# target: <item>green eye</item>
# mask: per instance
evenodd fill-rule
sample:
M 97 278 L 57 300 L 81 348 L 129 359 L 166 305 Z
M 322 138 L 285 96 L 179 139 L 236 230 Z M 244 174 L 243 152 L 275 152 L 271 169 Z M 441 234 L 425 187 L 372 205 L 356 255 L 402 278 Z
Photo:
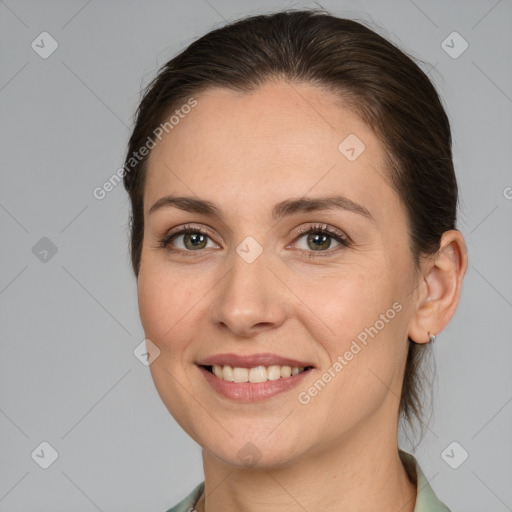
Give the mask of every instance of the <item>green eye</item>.
M 337 252 L 336 247 L 330 251 L 333 239 L 337 242 L 338 246 L 345 247 L 349 247 L 351 244 L 350 240 L 347 236 L 325 224 L 317 224 L 300 230 L 295 243 L 296 243 L 302 238 L 306 237 L 305 243 L 305 247 L 298 247 L 305 253 L 307 257 L 317 257 L 330 256 L 333 252 Z
M 198 228 L 191 226 L 185 226 L 178 231 L 172 232 L 165 236 L 160 242 L 160 246 L 174 252 L 189 253 L 202 250 L 201 249 L 207 248 L 207 244 L 210 237 L 206 232 Z M 173 242 L 182 238 L 182 247 L 176 247 Z M 168 247 L 172 245 L 173 249 Z

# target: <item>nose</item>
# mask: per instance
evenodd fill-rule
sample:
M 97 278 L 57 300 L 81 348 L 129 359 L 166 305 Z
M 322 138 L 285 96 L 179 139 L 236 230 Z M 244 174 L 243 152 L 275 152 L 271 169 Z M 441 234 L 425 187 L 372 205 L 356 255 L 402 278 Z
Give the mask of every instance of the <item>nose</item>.
M 291 306 L 290 299 L 286 297 L 286 287 L 277 277 L 271 263 L 263 252 L 257 259 L 249 263 L 242 258 L 238 253 L 234 253 L 230 263 L 231 267 L 227 274 L 218 286 L 214 288 L 215 292 L 212 296 L 211 321 L 219 328 L 241 337 L 251 337 L 263 331 L 274 329 L 283 324 L 287 317 Z

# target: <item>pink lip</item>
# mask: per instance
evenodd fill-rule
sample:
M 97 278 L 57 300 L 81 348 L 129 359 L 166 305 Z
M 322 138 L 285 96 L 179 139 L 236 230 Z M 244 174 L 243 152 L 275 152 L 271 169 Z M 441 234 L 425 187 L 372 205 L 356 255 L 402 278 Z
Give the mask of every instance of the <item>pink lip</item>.
M 311 363 L 288 358 L 269 353 L 265 353 L 250 355 L 239 355 L 231 353 L 227 353 L 225 354 L 219 354 L 202 360 L 196 364 L 203 366 L 209 366 L 216 365 L 223 366 L 228 365 L 232 367 L 251 368 L 258 366 L 268 366 L 272 365 L 287 366 L 303 368 L 310 366 L 314 366 Z
M 309 375 L 312 370 L 308 370 L 289 377 L 261 383 L 237 383 L 223 380 L 210 373 L 206 368 L 199 366 L 198 368 L 206 380 L 216 392 L 227 398 L 240 402 L 255 402 L 267 399 L 277 394 L 291 389 L 299 384 Z M 238 364 L 237 366 L 243 367 Z

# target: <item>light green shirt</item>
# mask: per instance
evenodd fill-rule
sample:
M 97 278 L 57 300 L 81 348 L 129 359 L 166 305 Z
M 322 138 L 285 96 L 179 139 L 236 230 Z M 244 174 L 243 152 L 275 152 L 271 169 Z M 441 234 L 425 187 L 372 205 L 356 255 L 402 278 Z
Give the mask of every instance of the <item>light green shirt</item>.
M 414 512 L 450 512 L 450 510 L 437 498 L 427 480 L 415 458 L 409 454 L 402 451 L 400 453 L 402 459 L 409 463 L 411 467 L 415 468 L 417 481 L 417 489 L 416 502 Z M 188 512 L 194 510 L 196 504 L 204 490 L 204 480 L 194 488 L 191 493 L 167 512 Z

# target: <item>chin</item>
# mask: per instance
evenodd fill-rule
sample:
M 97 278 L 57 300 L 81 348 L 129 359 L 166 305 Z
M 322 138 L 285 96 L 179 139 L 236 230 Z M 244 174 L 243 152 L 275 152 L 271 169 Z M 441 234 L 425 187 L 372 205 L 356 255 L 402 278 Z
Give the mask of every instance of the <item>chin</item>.
M 293 463 L 300 455 L 297 451 L 297 446 L 303 447 L 302 443 L 293 443 L 291 438 L 287 437 L 287 442 L 277 439 L 271 439 L 272 435 L 265 439 L 268 434 L 262 434 L 253 436 L 249 436 L 242 432 L 238 435 L 234 435 L 220 445 L 218 440 L 204 440 L 200 443 L 204 450 L 227 465 L 238 468 L 257 469 L 273 469 L 279 467 L 284 467 Z

